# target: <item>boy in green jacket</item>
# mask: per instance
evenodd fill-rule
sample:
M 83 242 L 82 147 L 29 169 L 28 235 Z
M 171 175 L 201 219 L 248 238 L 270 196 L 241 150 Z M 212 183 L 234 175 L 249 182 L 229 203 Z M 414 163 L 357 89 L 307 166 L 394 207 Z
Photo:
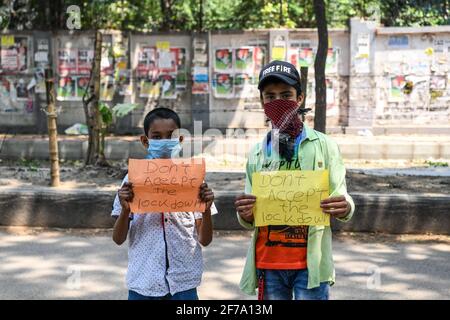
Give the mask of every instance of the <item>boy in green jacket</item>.
M 245 194 L 238 196 L 235 203 L 239 221 L 243 226 L 254 231 L 240 285 L 241 290 L 248 294 L 254 294 L 258 287 L 258 298 L 266 300 L 280 299 L 287 300 L 294 298 L 298 300 L 315 299 L 329 299 L 329 288 L 335 281 L 331 244 L 331 229 L 327 226 L 275 226 L 255 227 L 253 212 L 256 198 L 252 193 L 252 174 L 261 171 L 296 170 L 329 170 L 330 197 L 321 201 L 322 211 L 341 221 L 351 220 L 355 208 L 353 200 L 347 193 L 345 177 L 345 168 L 337 144 L 324 134 L 309 128 L 299 119 L 299 108 L 304 98 L 300 84 L 300 76 L 293 64 L 275 60 L 264 66 L 260 72 L 258 88 L 265 114 L 271 121 L 272 129 L 263 141 L 254 146 L 249 155 L 246 167 L 246 177 Z

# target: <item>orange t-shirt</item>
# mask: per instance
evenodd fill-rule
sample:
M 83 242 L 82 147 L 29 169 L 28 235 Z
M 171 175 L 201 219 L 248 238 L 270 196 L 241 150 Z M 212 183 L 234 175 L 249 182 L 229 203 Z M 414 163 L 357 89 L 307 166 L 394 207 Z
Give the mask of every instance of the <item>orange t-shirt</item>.
M 261 269 L 303 269 L 307 268 L 307 250 L 308 226 L 269 226 L 265 227 L 259 227 L 259 230 L 256 245 L 256 268 Z
M 259 269 L 303 269 L 307 268 L 307 252 L 308 226 L 273 226 L 259 227 L 259 230 L 256 245 L 256 267 Z M 296 153 L 291 161 L 282 160 L 284 161 L 275 160 L 268 157 L 263 165 L 264 170 L 302 170 Z

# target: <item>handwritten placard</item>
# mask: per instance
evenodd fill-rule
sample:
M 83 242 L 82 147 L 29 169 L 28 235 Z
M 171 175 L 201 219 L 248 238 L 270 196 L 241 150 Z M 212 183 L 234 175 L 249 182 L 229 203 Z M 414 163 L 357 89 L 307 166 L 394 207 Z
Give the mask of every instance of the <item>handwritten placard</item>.
M 153 160 L 131 159 L 129 161 L 128 173 L 129 181 L 133 184 L 134 198 L 131 204 L 131 212 L 136 213 L 161 212 L 185 212 L 198 211 L 203 212 L 205 209 L 205 203 L 201 202 L 199 198 L 200 185 L 203 183 L 205 175 L 205 164 L 203 159 L 157 159 Z
M 329 226 L 330 222 L 329 215 L 322 212 L 320 205 L 321 200 L 328 198 L 329 194 L 329 175 L 328 170 L 312 171 L 289 171 L 271 171 L 254 173 L 252 177 L 252 193 L 257 197 L 254 214 L 256 226 L 279 225 L 322 225 Z

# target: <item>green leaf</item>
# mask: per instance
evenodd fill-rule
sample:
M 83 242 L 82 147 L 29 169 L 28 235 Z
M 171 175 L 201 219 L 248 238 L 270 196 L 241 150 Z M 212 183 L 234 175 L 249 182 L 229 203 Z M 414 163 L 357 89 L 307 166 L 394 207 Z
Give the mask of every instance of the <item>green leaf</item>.
M 99 111 L 102 117 L 102 121 L 105 126 L 109 126 L 113 121 L 113 115 L 110 108 L 109 107 L 106 103 L 100 103 L 99 106 Z
M 128 103 L 121 103 L 123 104 L 118 104 L 113 107 L 112 111 L 114 115 L 115 116 L 120 118 L 125 116 L 132 112 L 134 110 L 141 107 L 142 106 L 138 104 Z

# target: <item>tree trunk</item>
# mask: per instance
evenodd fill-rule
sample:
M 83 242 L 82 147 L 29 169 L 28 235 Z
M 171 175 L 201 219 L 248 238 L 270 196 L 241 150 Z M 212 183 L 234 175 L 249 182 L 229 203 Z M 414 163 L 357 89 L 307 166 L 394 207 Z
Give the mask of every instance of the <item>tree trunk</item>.
M 94 48 L 94 61 L 87 92 L 89 93 L 89 98 L 83 97 L 83 103 L 89 135 L 88 146 L 88 150 L 85 162 L 86 165 L 101 165 L 107 162 L 106 161 L 103 148 L 101 147 L 102 131 L 102 119 L 99 110 L 100 84 L 100 69 L 102 45 L 102 35 L 100 31 L 96 31 Z
M 324 0 L 314 0 L 314 9 L 318 33 L 318 48 L 314 64 L 315 76 L 315 87 L 316 101 L 315 105 L 314 128 L 316 130 L 325 133 L 326 127 L 326 87 L 325 68 L 328 49 L 328 34 L 326 16 L 326 10 Z
M 198 25 L 198 32 L 202 32 L 203 30 L 203 17 L 204 13 L 203 6 L 203 0 L 199 0 L 199 8 Z
M 300 69 L 301 91 L 304 97 L 302 103 L 300 107 L 300 109 L 305 109 L 306 103 L 307 90 L 308 76 L 308 67 L 301 67 Z M 302 122 L 306 121 L 305 120 L 305 114 L 303 111 L 301 114 Z
M 171 21 L 172 15 L 172 1 L 170 0 L 160 0 L 160 4 L 162 16 L 162 22 L 161 27 L 162 31 L 170 31 L 172 25 Z
M 51 187 L 58 187 L 60 184 L 59 161 L 58 152 L 57 127 L 56 120 L 57 116 L 56 114 L 55 101 L 54 80 L 52 72 L 52 69 L 46 69 L 45 72 L 46 89 L 47 105 L 47 118 L 49 141 L 49 153 L 51 165 Z

